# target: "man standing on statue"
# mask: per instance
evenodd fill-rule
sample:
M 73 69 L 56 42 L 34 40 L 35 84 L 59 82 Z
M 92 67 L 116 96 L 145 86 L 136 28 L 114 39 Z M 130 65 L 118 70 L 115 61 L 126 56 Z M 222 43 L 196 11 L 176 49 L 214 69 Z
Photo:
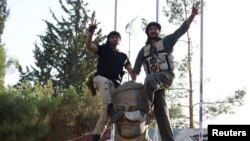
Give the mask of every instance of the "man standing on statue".
M 132 121 L 143 121 L 146 119 L 146 115 L 151 112 L 152 108 L 153 108 L 155 116 L 157 122 L 161 137 L 162 141 L 174 141 L 173 135 L 172 128 L 170 124 L 170 120 L 168 114 L 168 109 L 167 104 L 165 100 L 165 90 L 171 86 L 173 81 L 175 77 L 174 71 L 173 48 L 177 41 L 188 29 L 194 18 L 198 13 L 198 7 L 199 3 L 195 3 L 192 8 L 192 13 L 184 23 L 173 33 L 166 36 L 162 39 L 159 36 L 161 29 L 161 25 L 156 22 L 150 22 L 146 27 L 146 33 L 148 38 L 145 45 L 139 52 L 137 56 L 133 70 L 132 80 L 136 80 L 137 75 L 139 75 L 140 71 L 143 64 L 146 73 L 146 77 L 144 81 L 144 86 L 140 102 L 138 105 L 138 110 L 131 112 L 125 112 L 126 118 Z
M 102 112 L 93 132 L 94 136 L 93 137 L 93 141 L 99 141 L 103 133 L 107 127 L 109 120 L 113 123 L 121 117 L 123 116 L 123 113 L 114 111 L 111 97 L 111 93 L 112 89 L 116 88 L 121 85 L 122 78 L 124 74 L 123 68 L 127 69 L 128 73 L 132 75 L 132 68 L 128 56 L 124 53 L 118 50 L 117 46 L 119 45 L 121 38 L 120 32 L 115 31 L 111 31 L 107 36 L 107 40 L 105 44 L 101 45 L 97 45 L 92 43 L 92 37 L 97 26 L 96 20 L 92 19 L 88 29 L 88 34 L 87 38 L 85 42 L 85 46 L 86 48 L 99 56 L 98 58 L 97 71 L 93 79 L 94 87 L 100 94 L 102 102 Z

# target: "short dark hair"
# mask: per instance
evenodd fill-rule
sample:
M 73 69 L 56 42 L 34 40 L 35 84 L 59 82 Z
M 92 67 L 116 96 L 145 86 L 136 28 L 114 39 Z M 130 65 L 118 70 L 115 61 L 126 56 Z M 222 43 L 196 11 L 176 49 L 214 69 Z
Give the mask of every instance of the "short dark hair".
M 155 22 L 150 22 L 146 27 L 146 31 L 145 31 L 147 35 L 149 30 L 149 28 L 152 26 L 156 26 L 161 32 L 161 25 L 159 23 Z
M 116 35 L 117 36 L 121 39 L 121 36 L 119 32 L 115 31 L 111 31 L 107 36 L 108 39 L 112 36 Z

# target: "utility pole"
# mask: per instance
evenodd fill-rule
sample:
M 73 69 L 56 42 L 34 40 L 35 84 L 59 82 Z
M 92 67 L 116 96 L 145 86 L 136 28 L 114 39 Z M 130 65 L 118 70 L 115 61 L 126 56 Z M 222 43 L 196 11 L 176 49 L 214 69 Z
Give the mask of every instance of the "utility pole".
M 156 0 L 156 22 L 159 22 L 159 0 Z
M 118 30 L 117 29 L 117 0 L 115 0 L 114 11 L 114 31 Z M 114 139 L 115 131 L 115 124 L 111 124 L 111 141 L 112 141 L 116 140 Z
M 199 108 L 200 106 L 199 111 L 199 124 L 200 128 L 199 139 L 201 141 L 203 140 L 203 0 L 200 1 L 202 2 L 198 3 L 198 2 L 196 3 L 201 5 L 201 17 L 200 21 L 201 19 L 200 28 L 201 28 L 200 31 L 200 100 L 199 104 L 200 102 Z
M 117 27 L 117 0 L 115 0 L 115 5 L 114 18 L 114 31 L 116 31 Z

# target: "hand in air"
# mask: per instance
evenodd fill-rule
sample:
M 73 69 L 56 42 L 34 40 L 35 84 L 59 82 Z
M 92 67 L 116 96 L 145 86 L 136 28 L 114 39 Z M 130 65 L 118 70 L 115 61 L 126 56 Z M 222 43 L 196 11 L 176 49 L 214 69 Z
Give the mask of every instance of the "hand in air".
M 192 11 L 192 15 L 197 15 L 198 13 L 200 2 L 199 0 L 198 3 L 197 1 L 194 5 L 193 3 Z
M 92 17 L 91 22 L 89 25 L 88 31 L 93 33 L 97 27 L 97 25 L 101 23 L 100 22 L 98 23 L 97 23 L 95 19 L 93 19 Z

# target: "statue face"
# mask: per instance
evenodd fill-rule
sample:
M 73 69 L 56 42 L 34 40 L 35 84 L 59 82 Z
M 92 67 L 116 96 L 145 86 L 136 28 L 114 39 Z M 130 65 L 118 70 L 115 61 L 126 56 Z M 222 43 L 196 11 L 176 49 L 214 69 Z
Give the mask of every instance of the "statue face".
M 116 122 L 116 129 L 121 137 L 129 139 L 138 137 L 145 133 L 147 127 L 145 123 L 145 120 L 144 122 L 134 121 L 130 121 L 124 116 Z M 140 93 L 141 92 L 140 89 L 137 89 L 133 90 L 129 90 L 121 92 L 116 94 L 114 100 L 114 109 L 118 111 L 125 111 L 123 112 L 131 111 L 135 111 L 139 108 L 137 107 L 138 101 L 138 96 Z

